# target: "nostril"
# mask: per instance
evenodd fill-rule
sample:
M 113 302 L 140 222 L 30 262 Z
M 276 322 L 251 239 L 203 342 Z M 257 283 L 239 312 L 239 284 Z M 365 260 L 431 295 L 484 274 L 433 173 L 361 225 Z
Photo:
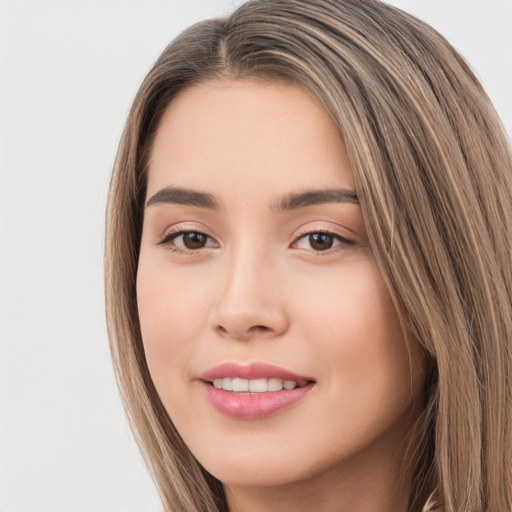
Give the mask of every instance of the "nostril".
M 257 331 L 261 331 L 265 332 L 270 330 L 270 328 L 266 326 L 262 325 L 258 325 L 251 327 L 249 330 Z
M 227 329 L 221 325 L 217 325 L 215 329 L 220 335 L 225 335 L 229 334 Z
M 261 306 L 256 304 L 251 307 L 241 304 L 237 307 L 227 304 L 221 305 L 213 309 L 209 321 L 209 326 L 217 335 L 223 338 L 230 338 L 242 340 L 247 340 L 257 337 L 268 338 L 278 336 L 285 332 L 288 326 L 287 318 L 283 310 L 278 305 L 271 307 Z
M 261 335 L 266 336 L 270 333 L 272 333 L 272 329 L 270 327 L 263 325 L 254 325 L 248 328 L 244 328 L 243 326 L 233 325 L 228 327 L 218 324 L 220 325 L 215 326 L 215 330 L 219 336 L 224 337 L 231 337 L 242 340 L 247 340 L 253 337 L 257 337 Z

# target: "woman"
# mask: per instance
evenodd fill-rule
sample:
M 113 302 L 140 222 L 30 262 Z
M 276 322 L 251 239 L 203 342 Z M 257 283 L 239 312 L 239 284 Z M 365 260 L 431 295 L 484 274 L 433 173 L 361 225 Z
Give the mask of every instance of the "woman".
M 376 0 L 258 0 L 244 4 L 227 19 L 200 22 L 183 33 L 163 52 L 139 90 L 123 133 L 112 179 L 107 218 L 106 275 L 107 312 L 114 365 L 133 430 L 168 511 L 204 511 L 303 510 L 497 512 L 512 509 L 511 299 L 512 291 L 512 156 L 504 131 L 484 91 L 463 60 L 439 34 L 415 18 Z

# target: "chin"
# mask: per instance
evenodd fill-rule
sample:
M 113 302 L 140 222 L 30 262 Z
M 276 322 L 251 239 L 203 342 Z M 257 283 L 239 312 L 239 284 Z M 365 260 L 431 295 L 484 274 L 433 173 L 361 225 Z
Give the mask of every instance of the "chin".
M 308 481 L 312 482 L 318 478 L 322 479 L 332 472 L 336 472 L 339 467 L 345 466 L 344 459 L 349 464 L 353 454 L 330 450 L 322 452 L 321 446 L 314 446 L 314 442 L 295 439 L 292 443 L 282 439 L 279 443 L 264 443 L 252 442 L 250 448 L 233 445 L 227 454 L 225 449 L 221 455 L 218 451 L 200 452 L 198 460 L 206 470 L 225 485 L 231 487 L 273 487 L 286 486 Z M 307 449 L 307 444 L 311 446 Z
M 259 466 L 254 465 L 249 466 L 235 462 L 228 464 L 216 465 L 210 469 L 206 468 L 210 473 L 225 485 L 231 487 L 276 487 L 289 485 L 307 479 L 307 475 L 297 471 L 297 467 L 291 466 L 293 465 L 269 463 Z

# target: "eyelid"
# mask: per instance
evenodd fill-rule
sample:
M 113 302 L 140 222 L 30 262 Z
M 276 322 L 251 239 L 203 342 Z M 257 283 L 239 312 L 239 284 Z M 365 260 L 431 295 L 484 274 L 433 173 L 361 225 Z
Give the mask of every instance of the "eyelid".
M 183 221 L 167 227 L 156 236 L 157 241 L 163 240 L 173 234 L 185 232 L 196 232 L 201 233 L 215 239 L 215 238 L 208 228 L 203 224 L 199 222 Z
M 323 233 L 331 235 L 350 243 L 355 243 L 355 240 L 346 236 L 340 232 L 342 229 L 338 228 L 322 226 L 312 226 L 309 222 L 306 226 L 302 226 L 297 232 L 294 236 L 295 241 L 304 236 L 317 233 Z M 349 231 L 351 230 L 345 229 Z

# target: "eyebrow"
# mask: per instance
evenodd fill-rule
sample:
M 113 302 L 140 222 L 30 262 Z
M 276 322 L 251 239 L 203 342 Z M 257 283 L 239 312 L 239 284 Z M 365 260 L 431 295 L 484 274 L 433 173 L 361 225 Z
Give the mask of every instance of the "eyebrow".
M 359 204 L 358 196 L 354 191 L 346 189 L 327 189 L 323 190 L 314 190 L 297 193 L 289 193 L 272 206 L 272 209 L 276 211 L 288 211 L 326 203 L 348 203 Z M 178 187 L 169 186 L 162 189 L 155 193 L 146 203 L 145 208 L 157 204 L 178 204 L 216 210 L 220 209 L 219 204 L 211 194 Z
M 316 190 L 299 193 L 292 193 L 283 197 L 273 208 L 278 211 L 284 211 L 293 210 L 310 206 L 328 203 L 348 203 L 359 204 L 358 196 L 354 191 L 346 189 L 328 189 L 324 190 Z
M 158 191 L 147 201 L 145 208 L 157 204 L 176 204 L 193 206 L 197 207 L 218 210 L 219 206 L 217 202 L 211 194 L 196 191 L 187 189 L 169 186 Z

